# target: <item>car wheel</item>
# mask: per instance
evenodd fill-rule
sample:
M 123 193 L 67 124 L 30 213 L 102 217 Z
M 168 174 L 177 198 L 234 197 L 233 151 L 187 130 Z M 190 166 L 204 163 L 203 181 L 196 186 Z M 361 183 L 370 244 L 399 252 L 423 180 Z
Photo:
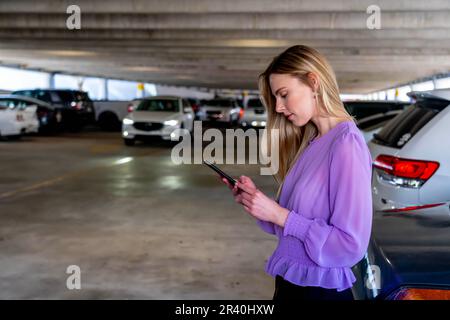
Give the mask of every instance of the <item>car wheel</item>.
M 122 139 L 124 140 L 124 144 L 127 146 L 134 146 L 135 144 L 135 139 Z
M 101 129 L 105 131 L 119 131 L 121 127 L 121 123 L 118 118 L 114 113 L 110 112 L 105 112 L 99 115 L 98 123 Z

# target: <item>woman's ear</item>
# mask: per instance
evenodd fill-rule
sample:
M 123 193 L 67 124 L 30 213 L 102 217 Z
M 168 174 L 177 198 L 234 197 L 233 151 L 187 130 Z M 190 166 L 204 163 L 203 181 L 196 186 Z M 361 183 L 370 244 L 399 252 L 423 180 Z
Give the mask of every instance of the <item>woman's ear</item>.
M 307 77 L 313 91 L 313 92 L 317 92 L 319 87 L 319 83 L 318 78 L 314 73 L 310 72 L 311 73 L 308 73 Z

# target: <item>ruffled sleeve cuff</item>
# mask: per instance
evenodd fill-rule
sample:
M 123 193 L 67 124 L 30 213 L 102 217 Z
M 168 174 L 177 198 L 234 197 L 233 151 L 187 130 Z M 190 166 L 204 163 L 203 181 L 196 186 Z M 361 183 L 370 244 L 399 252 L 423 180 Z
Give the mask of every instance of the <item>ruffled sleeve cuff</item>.
M 301 241 L 305 241 L 307 235 L 313 221 L 313 220 L 308 219 L 297 213 L 293 211 L 290 211 L 286 220 L 283 233 L 284 236 L 293 236 L 301 240 Z

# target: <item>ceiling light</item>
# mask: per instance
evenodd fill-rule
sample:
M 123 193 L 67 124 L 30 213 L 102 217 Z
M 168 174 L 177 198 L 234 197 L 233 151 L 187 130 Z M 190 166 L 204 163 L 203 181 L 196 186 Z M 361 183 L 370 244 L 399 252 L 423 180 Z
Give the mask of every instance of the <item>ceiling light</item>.
M 42 52 L 46 54 L 54 55 L 55 56 L 70 57 L 74 57 L 93 56 L 97 54 L 94 52 L 85 51 L 67 50 L 43 50 Z

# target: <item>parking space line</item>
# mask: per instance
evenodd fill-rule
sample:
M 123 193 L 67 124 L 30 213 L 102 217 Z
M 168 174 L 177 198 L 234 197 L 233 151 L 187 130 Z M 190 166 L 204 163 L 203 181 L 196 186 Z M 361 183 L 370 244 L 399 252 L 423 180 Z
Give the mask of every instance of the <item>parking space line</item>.
M 19 193 L 31 191 L 44 187 L 49 186 L 63 180 L 68 177 L 74 175 L 74 173 L 70 174 L 68 174 L 57 177 L 53 179 L 47 180 L 25 187 L 10 191 L 0 194 L 0 200 L 3 199 L 13 196 Z
M 94 167 L 80 170 L 70 173 L 56 177 L 52 179 L 46 180 L 24 187 L 13 190 L 8 192 L 0 193 L 0 200 L 2 200 L 24 192 L 27 192 L 35 190 L 55 184 L 69 178 L 80 176 L 87 173 L 91 171 L 100 169 L 107 168 L 128 163 L 130 159 L 144 156 L 155 155 L 155 152 L 146 150 L 127 157 L 121 157 L 117 160 L 113 160 L 110 164 L 104 165 L 98 165 Z

